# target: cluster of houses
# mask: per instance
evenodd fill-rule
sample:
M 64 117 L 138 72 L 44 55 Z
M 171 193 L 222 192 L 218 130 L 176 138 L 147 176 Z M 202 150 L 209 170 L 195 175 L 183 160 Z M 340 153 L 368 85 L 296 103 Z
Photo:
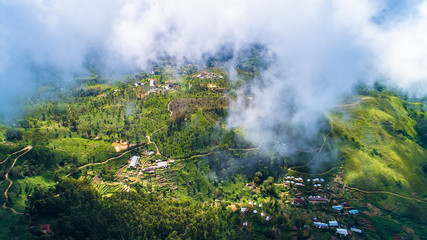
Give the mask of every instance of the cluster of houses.
M 161 88 L 156 88 L 155 81 L 154 79 L 150 79 L 149 82 L 150 82 L 149 85 L 151 89 L 146 93 L 159 93 L 165 91 L 172 90 L 178 86 L 177 84 L 168 82 L 164 83 L 161 87 L 163 88 L 159 89 Z
M 288 176 L 287 175 L 283 181 L 286 187 L 290 187 L 292 185 L 296 187 L 299 186 L 305 186 L 304 182 L 304 178 L 300 177 Z M 308 183 L 313 183 L 313 187 L 317 188 L 321 188 L 322 187 L 322 183 L 323 183 L 326 181 L 322 178 L 315 178 L 311 179 L 309 178 L 305 180 Z
M 270 221 L 271 217 L 265 214 L 262 210 L 263 204 L 259 202 L 257 206 L 257 202 L 253 202 L 249 200 L 248 199 L 248 203 L 249 207 L 256 207 L 261 208 L 260 212 L 260 216 L 263 218 L 264 218 L 264 216 L 266 221 Z M 241 210 L 242 213 L 251 211 L 250 210 L 251 209 L 244 207 L 242 207 Z M 255 209 L 251 212 L 254 214 L 258 214 L 258 210 L 256 209 Z M 247 226 L 247 222 L 245 222 L 244 221 L 243 226 Z
M 293 176 L 286 176 L 283 182 L 284 182 L 285 186 L 289 187 L 291 184 L 295 186 L 305 186 L 304 183 L 304 179 L 302 177 L 298 177 L 296 178 Z
M 317 217 L 312 218 L 314 226 L 320 229 L 325 229 L 336 228 L 336 235 L 339 237 L 347 237 L 349 234 L 348 230 L 344 228 L 339 226 L 338 222 L 334 220 L 327 223 L 323 222 L 320 221 L 323 220 Z M 324 203 L 328 202 L 328 198 L 319 196 L 309 196 L 308 201 L 314 203 L 318 202 L 320 203 Z M 307 204 L 307 200 L 303 198 L 293 198 L 292 204 L 293 203 L 294 205 L 301 206 Z M 344 204 L 349 207 L 349 203 L 344 201 L 343 205 L 335 205 L 331 207 L 335 210 L 341 211 L 343 208 Z M 352 227 L 354 228 L 350 228 L 350 231 L 358 233 L 362 233 L 362 230 Z M 356 209 L 354 209 L 347 212 L 350 214 L 357 214 L 360 212 Z
M 175 88 L 179 86 L 175 83 L 174 83 L 167 82 L 163 84 L 162 87 L 163 89 L 167 91 L 168 90 L 173 90 L 171 89 Z
M 327 197 L 315 196 L 309 196 L 307 200 L 302 197 L 300 198 L 293 198 L 292 203 L 293 204 L 299 206 L 306 205 L 308 200 L 309 203 L 325 203 L 329 202 L 329 199 Z M 348 202 L 344 202 L 340 205 L 334 205 L 333 204 L 332 209 L 340 212 L 341 211 L 345 208 L 349 208 L 350 207 L 350 203 Z M 358 214 L 360 212 L 356 209 L 352 209 L 354 210 L 349 210 L 348 213 L 354 215 L 354 214 Z M 334 200 L 334 203 L 336 203 L 336 200 Z
M 317 218 L 318 217 L 313 217 L 313 220 L 315 227 L 323 229 L 336 228 L 336 234 L 342 237 L 344 237 L 348 235 L 348 230 L 342 227 L 340 229 L 338 222 L 334 220 L 327 223 L 320 222 L 321 219 Z M 350 228 L 350 231 L 358 233 L 362 233 L 362 230 L 352 227 L 354 228 Z
M 156 161 L 156 165 L 145 168 L 142 169 L 143 172 L 145 172 L 149 171 L 154 174 L 154 170 L 168 167 L 168 162 L 166 161 L 162 161 L 159 159 L 157 160 Z M 140 165 L 140 156 L 132 156 L 129 161 L 129 165 L 128 168 L 134 169 Z M 153 155 L 155 153 L 152 151 L 145 151 L 145 154 L 149 156 Z M 174 160 L 170 160 L 171 165 L 173 162 L 174 164 Z
M 346 237 L 349 235 L 349 231 L 343 227 L 339 227 L 339 226 L 338 222 L 334 220 L 327 223 L 321 222 L 321 218 L 313 217 L 313 222 L 314 226 L 321 229 L 325 229 L 336 228 L 336 235 L 339 237 Z M 319 196 L 309 196 L 308 199 L 300 198 L 293 198 L 292 204 L 296 205 L 297 206 L 302 206 L 307 204 L 307 202 L 314 203 L 326 203 L 330 200 L 328 198 Z M 341 212 L 344 208 L 348 208 L 350 207 L 350 203 L 348 202 L 344 202 L 340 205 L 332 205 L 332 209 L 337 211 L 341 213 Z M 348 211 L 348 214 L 354 215 L 359 213 L 358 209 L 353 209 Z M 362 233 L 362 230 L 352 227 L 354 228 L 350 228 L 350 231 L 358 233 Z M 334 203 L 336 204 L 336 200 L 334 200 Z
M 336 228 L 336 235 L 338 235 L 340 237 L 347 237 L 349 233 L 347 229 L 339 226 L 338 222 L 334 220 L 327 223 L 324 223 L 319 221 L 320 219 L 316 217 L 313 218 L 314 224 L 314 226 L 320 229 L 323 229 Z M 350 227 L 350 231 L 358 233 L 362 233 L 362 230 L 357 228 L 353 228 L 355 227 L 351 228 Z
M 326 203 L 330 200 L 326 197 L 316 196 L 309 196 L 307 200 L 305 199 L 303 197 L 299 198 L 293 198 L 292 204 L 293 203 L 294 205 L 301 206 L 307 204 L 307 201 L 310 203 L 314 204 L 317 203 Z
M 315 227 L 322 229 L 328 229 L 332 228 L 336 230 L 335 235 L 342 238 L 349 236 L 350 232 L 358 233 L 362 233 L 362 230 L 352 226 L 349 230 L 346 227 L 334 220 L 327 222 L 322 222 L 320 218 L 313 217 L 313 223 Z M 314 188 L 321 188 L 323 183 L 325 183 L 325 179 L 321 178 L 308 178 L 304 181 L 303 177 L 286 176 L 284 180 L 285 185 L 302 186 L 301 184 L 307 183 L 312 183 Z M 309 203 L 316 204 L 316 203 L 325 204 L 331 200 L 325 196 L 309 196 L 308 198 L 300 197 L 296 197 L 292 199 L 292 204 L 296 206 L 304 206 Z M 326 206 L 332 206 L 332 209 L 339 214 L 348 214 L 352 215 L 359 214 L 359 210 L 355 209 L 351 209 L 351 205 L 350 202 L 346 201 L 339 204 L 337 200 L 333 200 L 332 204 Z
M 155 88 L 155 80 L 153 79 L 149 79 L 149 86 L 150 88 L 154 88 L 155 89 L 151 89 L 146 93 L 150 94 L 148 93 L 154 93 L 161 92 L 162 90 L 158 88 Z
M 223 79 L 223 76 L 219 74 L 213 73 L 203 72 L 199 74 L 196 77 L 200 79 Z
M 145 168 L 142 169 L 143 172 L 147 172 L 154 173 L 154 172 L 156 169 L 167 168 L 168 166 L 168 165 L 167 161 L 164 161 L 156 160 L 156 165 Z
M 135 88 L 136 87 L 141 86 L 143 86 L 147 83 L 143 83 L 138 82 L 134 83 Z

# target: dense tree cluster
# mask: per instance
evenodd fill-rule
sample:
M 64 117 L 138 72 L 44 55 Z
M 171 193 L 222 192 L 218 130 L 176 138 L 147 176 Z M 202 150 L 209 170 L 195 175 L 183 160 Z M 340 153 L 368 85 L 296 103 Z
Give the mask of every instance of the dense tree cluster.
M 77 180 L 65 178 L 60 180 L 56 187 L 47 192 L 37 191 L 29 200 L 29 211 L 34 220 L 43 219 L 56 219 L 52 223 L 53 232 L 52 239 L 174 239 L 225 239 L 236 238 L 235 226 L 230 224 L 236 216 L 224 207 L 215 207 L 208 202 L 204 203 L 187 200 L 175 200 L 159 196 L 154 193 L 146 193 L 138 187 L 136 191 L 124 192 L 119 192 L 110 197 L 103 197 L 92 186 L 89 180 Z M 34 235 L 40 234 L 35 230 Z

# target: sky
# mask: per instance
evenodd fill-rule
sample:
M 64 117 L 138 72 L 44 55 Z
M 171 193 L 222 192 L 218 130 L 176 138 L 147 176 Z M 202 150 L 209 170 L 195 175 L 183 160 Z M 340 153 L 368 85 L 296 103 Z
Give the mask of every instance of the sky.
M 145 69 L 150 61 L 155 61 L 164 56 L 173 56 L 180 62 L 188 61 L 201 62 L 210 54 L 214 54 L 225 46 L 237 52 L 256 42 L 267 47 L 276 60 L 274 66 L 263 73 L 263 81 L 246 86 L 254 97 L 255 101 L 251 108 L 241 109 L 246 96 L 243 92 L 231 106 L 231 112 L 228 122 L 229 127 L 244 127 L 254 139 L 284 137 L 276 130 L 278 122 L 286 121 L 304 127 L 308 135 L 316 133 L 318 122 L 326 111 L 338 104 L 340 98 L 351 92 L 355 84 L 362 82 L 369 84 L 379 80 L 417 96 L 424 96 L 427 92 L 427 1 L 367 0 L 313 0 L 301 1 L 279 0 L 275 1 L 235 0 L 198 1 L 194 0 L 90 0 L 16 0 L 12 1 L 0 0 L 0 116 L 13 116 L 20 113 L 20 102 L 32 95 L 37 87 L 44 83 L 53 81 L 59 84 L 72 83 L 74 74 L 86 74 L 85 66 L 91 53 L 98 53 L 96 60 L 105 72 L 122 72 Z

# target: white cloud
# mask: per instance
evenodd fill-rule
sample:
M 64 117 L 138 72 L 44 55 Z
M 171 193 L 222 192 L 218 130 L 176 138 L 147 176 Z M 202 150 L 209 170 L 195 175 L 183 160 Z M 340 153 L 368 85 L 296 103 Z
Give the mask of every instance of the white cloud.
M 336 104 L 337 99 L 351 90 L 354 83 L 362 79 L 370 82 L 375 75 L 387 76 L 393 84 L 411 89 L 414 85 L 418 91 L 425 94 L 427 90 L 425 86 L 427 74 L 427 50 L 423 45 L 427 39 L 427 3 L 412 6 L 415 10 L 397 18 L 390 17 L 379 25 L 372 21 L 386 6 L 383 1 L 356 0 L 342 1 L 290 1 L 220 0 L 216 1 L 170 0 L 157 1 L 122 0 L 118 1 L 48 0 L 19 0 L 15 1 L 0 1 L 0 49 L 4 50 L 0 56 L 0 87 L 9 89 L 7 97 L 1 97 L 0 110 L 4 109 L 16 92 L 20 92 L 21 83 L 33 82 L 30 65 L 47 66 L 58 69 L 67 74 L 82 70 L 82 64 L 88 52 L 95 49 L 103 52 L 108 67 L 112 70 L 119 70 L 123 67 L 144 68 L 148 62 L 164 54 L 175 56 L 179 60 L 188 59 L 200 62 L 206 53 L 213 53 L 226 44 L 237 50 L 255 42 L 264 44 L 277 55 L 280 74 L 272 72 L 265 76 L 271 84 L 262 89 L 252 86 L 258 101 L 267 105 L 254 107 L 256 119 L 250 119 L 251 113 L 243 115 L 250 125 L 257 121 L 269 120 L 274 113 L 292 104 L 293 112 L 290 121 L 305 122 L 307 126 L 313 123 L 324 111 Z M 25 77 L 14 79 L 14 84 L 9 81 L 12 69 L 19 69 Z M 240 125 L 237 117 L 234 124 Z M 272 124 L 278 119 L 272 117 Z
M 427 1 L 417 6 L 416 6 L 413 14 L 404 19 L 400 22 L 391 22 L 384 27 L 378 26 L 371 33 L 367 40 L 371 43 L 371 49 L 374 53 L 379 72 L 387 77 L 400 87 L 414 90 L 414 85 L 423 89 L 416 89 L 417 92 L 425 94 L 427 90 L 427 50 L 426 46 L 427 38 Z

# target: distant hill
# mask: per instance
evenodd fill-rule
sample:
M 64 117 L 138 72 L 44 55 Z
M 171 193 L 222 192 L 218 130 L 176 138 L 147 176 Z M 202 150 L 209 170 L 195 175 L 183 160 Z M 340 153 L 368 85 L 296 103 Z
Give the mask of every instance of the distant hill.
M 400 216 L 408 215 L 415 216 L 420 220 L 424 219 L 426 215 L 427 203 L 423 203 L 427 198 L 427 155 L 425 135 L 427 131 L 426 123 L 427 121 L 426 106 L 421 103 L 406 101 L 391 92 L 382 92 L 374 91 L 366 95 L 353 99 L 338 107 L 330 116 L 333 125 L 334 135 L 338 143 L 345 168 L 343 178 L 345 184 L 350 187 L 373 192 L 368 194 L 369 198 L 382 206 L 389 206 L 387 208 Z M 405 201 L 405 197 L 418 199 L 421 201 L 407 200 L 410 204 L 402 205 L 401 201 Z M 391 193 L 400 194 L 402 198 Z M 385 191 L 380 194 L 374 194 L 380 191 Z

